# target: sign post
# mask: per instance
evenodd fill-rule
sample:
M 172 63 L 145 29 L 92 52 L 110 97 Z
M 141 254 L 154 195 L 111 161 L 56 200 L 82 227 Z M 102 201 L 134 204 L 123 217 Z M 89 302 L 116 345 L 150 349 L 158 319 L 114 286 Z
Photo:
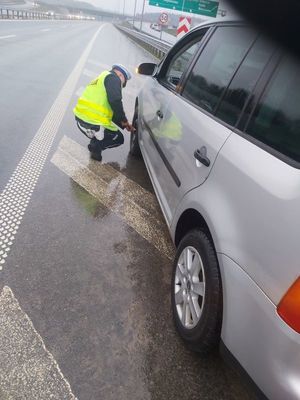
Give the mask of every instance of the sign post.
M 167 25 L 168 23 L 169 18 L 167 13 L 163 12 L 160 16 L 159 20 L 160 30 L 160 40 L 162 39 L 162 35 L 163 27 Z
M 140 25 L 140 29 L 139 29 L 141 32 L 142 28 L 143 21 L 145 6 L 145 1 L 147 0 L 143 0 L 143 6 L 141 20 Z
M 135 22 L 136 12 L 137 0 L 135 0 L 134 12 L 133 17 L 133 27 Z

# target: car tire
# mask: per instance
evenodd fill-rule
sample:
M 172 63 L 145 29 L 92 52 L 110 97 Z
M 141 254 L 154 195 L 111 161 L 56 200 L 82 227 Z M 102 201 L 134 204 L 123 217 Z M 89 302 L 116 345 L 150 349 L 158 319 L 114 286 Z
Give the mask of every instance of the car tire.
M 136 108 L 136 110 L 133 119 L 132 124 L 135 129 L 136 129 L 135 132 L 131 132 L 130 139 L 130 154 L 135 157 L 140 158 L 141 158 L 141 152 L 138 140 L 138 113 Z
M 207 353 L 213 350 L 219 344 L 222 321 L 222 291 L 221 278 L 216 253 L 210 237 L 203 231 L 196 229 L 186 234 L 180 243 L 176 253 L 173 268 L 171 294 L 171 299 L 173 315 L 175 326 L 179 334 L 190 349 L 202 353 Z

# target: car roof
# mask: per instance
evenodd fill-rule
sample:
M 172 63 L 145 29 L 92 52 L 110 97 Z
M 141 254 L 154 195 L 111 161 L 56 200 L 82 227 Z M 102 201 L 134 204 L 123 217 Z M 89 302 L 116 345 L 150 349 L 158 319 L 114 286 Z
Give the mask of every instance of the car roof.
M 231 24 L 230 25 L 234 24 L 237 25 L 243 24 L 244 25 L 249 25 L 249 23 L 248 23 L 240 17 L 238 18 L 234 18 L 226 19 L 219 17 L 212 21 L 206 21 L 199 24 L 192 28 L 189 32 L 194 32 L 204 27 L 215 26 Z

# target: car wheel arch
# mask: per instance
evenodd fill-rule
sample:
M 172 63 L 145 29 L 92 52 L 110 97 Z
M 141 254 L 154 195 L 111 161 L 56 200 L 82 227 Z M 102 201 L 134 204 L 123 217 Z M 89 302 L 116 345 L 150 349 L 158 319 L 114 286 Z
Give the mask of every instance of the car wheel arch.
M 205 219 L 198 210 L 196 210 L 193 208 L 189 208 L 184 211 L 180 216 L 176 225 L 174 240 L 175 245 L 177 248 L 182 238 L 190 231 L 198 228 L 202 230 L 207 234 L 211 241 L 214 246 L 214 240 L 208 225 Z

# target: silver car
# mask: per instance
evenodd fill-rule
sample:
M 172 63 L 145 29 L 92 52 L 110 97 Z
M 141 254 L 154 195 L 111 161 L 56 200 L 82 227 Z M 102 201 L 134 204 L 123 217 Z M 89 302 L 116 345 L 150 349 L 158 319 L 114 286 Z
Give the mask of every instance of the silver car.
M 274 400 L 295 400 L 300 398 L 300 173 L 300 64 L 257 32 L 243 23 L 227 21 L 201 25 L 188 33 L 173 47 L 159 65 L 143 64 L 139 65 L 139 74 L 149 75 L 136 101 L 134 123 L 137 129 L 131 137 L 131 154 L 136 155 L 142 154 L 177 251 L 174 262 L 171 292 L 175 325 L 180 335 L 190 348 L 204 353 L 219 345 L 235 358 L 267 398 Z

